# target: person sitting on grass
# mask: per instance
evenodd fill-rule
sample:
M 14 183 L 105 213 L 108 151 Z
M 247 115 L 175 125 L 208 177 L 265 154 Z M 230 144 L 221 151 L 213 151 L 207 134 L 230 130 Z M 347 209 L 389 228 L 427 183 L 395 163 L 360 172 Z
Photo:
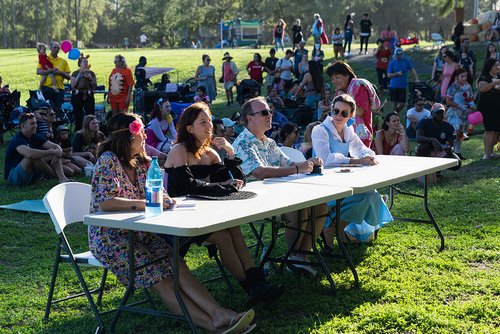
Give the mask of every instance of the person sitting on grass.
M 70 136 L 70 131 L 68 126 L 63 124 L 64 125 L 59 125 L 56 129 L 54 139 L 52 141 L 62 147 L 64 160 L 63 161 L 64 166 L 67 166 L 68 163 L 70 163 L 74 166 L 76 165 L 78 169 L 71 168 L 76 173 L 86 166 L 92 162 L 86 159 L 81 156 L 73 154 L 72 146 Z
M 382 129 L 376 132 L 375 145 L 375 150 L 378 155 L 406 155 L 409 150 L 408 138 L 407 138 L 404 126 L 400 122 L 399 114 L 392 112 L 387 114 L 382 125 Z
M 146 142 L 149 145 L 154 147 L 162 152 L 167 153 L 169 152 L 177 135 L 177 133 L 171 112 L 171 105 L 168 100 L 161 98 L 154 104 L 151 114 L 151 120 L 146 130 L 147 137 Z
M 195 103 L 199 102 L 203 102 L 208 105 L 212 104 L 211 103 L 211 101 L 206 91 L 206 87 L 202 85 L 199 85 L 197 89 L 197 95 L 194 96 L 194 101 Z
M 145 187 L 148 165 L 151 159 L 146 155 L 144 126 L 138 116 L 128 113 L 118 113 L 108 121 L 109 137 L 100 145 L 91 185 L 91 198 L 90 213 L 125 211 L 145 212 Z M 169 308 L 171 312 L 181 315 L 183 312 L 178 302 L 174 289 L 171 247 L 156 234 L 147 232 L 134 232 L 135 236 L 134 251 L 136 268 L 134 284 L 136 289 L 151 288 Z M 247 333 L 256 325 L 251 325 L 255 314 L 253 309 L 240 313 L 224 308 L 217 303 L 206 289 L 192 274 L 184 261 L 180 260 L 178 264 L 179 282 L 179 292 L 185 302 L 187 309 L 194 323 L 210 332 L 225 333 L 239 333 L 248 328 Z M 122 284 L 127 285 L 130 278 L 130 272 L 126 260 L 128 256 L 128 231 L 120 228 L 107 228 L 96 226 L 89 226 L 89 248 L 96 259 L 112 272 Z M 163 200 L 166 209 L 171 208 L 176 202 L 165 194 Z
M 64 174 L 61 160 L 63 156 L 63 152 L 61 147 L 36 134 L 37 124 L 35 115 L 32 113 L 25 113 L 20 117 L 19 122 L 20 132 L 15 135 L 10 141 L 6 151 L 5 158 L 4 177 L 9 185 L 24 186 L 32 184 L 36 182 L 46 174 L 57 178 L 60 183 L 69 182 L 70 180 Z
M 76 132 L 72 140 L 73 155 L 81 156 L 95 164 L 98 146 L 105 138 L 105 135 L 99 131 L 99 123 L 95 115 L 88 115 L 84 118 L 82 130 Z

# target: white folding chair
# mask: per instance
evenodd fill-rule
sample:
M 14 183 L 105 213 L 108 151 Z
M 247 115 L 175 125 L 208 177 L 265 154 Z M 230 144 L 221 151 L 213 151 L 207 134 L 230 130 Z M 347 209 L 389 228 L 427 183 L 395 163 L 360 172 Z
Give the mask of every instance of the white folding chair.
M 91 293 L 98 292 L 97 305 L 99 305 L 101 301 L 108 270 L 105 267 L 103 273 L 99 287 L 93 290 L 89 290 L 80 270 L 80 265 L 103 268 L 102 264 L 88 251 L 82 253 L 74 254 L 63 230 L 71 224 L 83 221 L 83 216 L 89 214 L 91 190 L 91 185 L 82 183 L 72 182 L 57 185 L 47 192 L 44 197 L 43 202 L 50 215 L 52 221 L 59 238 L 56 253 L 44 319 L 48 319 L 52 305 L 66 300 L 85 295 L 100 327 L 104 329 L 104 325 Z M 54 289 L 60 262 L 72 264 L 83 291 L 82 293 L 74 294 L 58 300 L 53 301 L 53 297 Z
M 295 163 L 300 163 L 306 161 L 306 159 L 303 153 L 296 149 L 289 147 L 281 146 L 283 147 L 279 147 L 282 152 L 283 153 L 290 158 L 291 161 Z

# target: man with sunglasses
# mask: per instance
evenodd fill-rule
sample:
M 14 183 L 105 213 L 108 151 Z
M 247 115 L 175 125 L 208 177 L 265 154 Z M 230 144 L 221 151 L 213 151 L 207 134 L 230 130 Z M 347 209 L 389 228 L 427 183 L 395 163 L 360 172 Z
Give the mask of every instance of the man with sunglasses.
M 10 185 L 23 186 L 32 184 L 39 180 L 44 174 L 48 174 L 58 179 L 60 183 L 71 181 L 64 175 L 61 159 L 63 156 L 63 152 L 60 146 L 49 141 L 41 136 L 36 134 L 37 126 L 36 116 L 32 113 L 26 113 L 21 116 L 19 122 L 20 132 L 15 135 L 10 141 L 5 154 L 4 177 Z
M 416 138 L 416 127 L 419 121 L 425 118 L 431 118 L 431 112 L 424 108 L 426 102 L 422 99 L 420 99 L 415 102 L 415 106 L 407 111 L 406 118 L 406 131 L 408 138 Z
M 285 176 L 296 174 L 307 174 L 312 172 L 314 166 L 323 164 L 321 158 L 313 158 L 301 163 L 294 163 L 279 149 L 275 141 L 267 137 L 265 133 L 272 128 L 272 112 L 264 98 L 256 97 L 244 103 L 241 110 L 241 116 L 247 128 L 237 137 L 233 145 L 236 155 L 244 162 L 240 165 L 248 180 L 262 180 L 267 178 Z M 295 244 L 296 232 L 286 228 L 285 235 L 289 248 L 310 251 L 311 247 L 311 238 L 302 236 Z M 314 276 L 316 272 L 311 266 L 304 264 L 287 264 L 287 268 L 293 272 L 309 274 Z M 298 227 L 298 216 L 296 211 L 286 215 L 290 226 Z M 327 211 L 326 205 L 318 205 L 316 209 L 317 217 L 323 217 Z M 294 253 L 288 259 L 308 262 L 304 254 Z M 315 221 L 318 234 L 314 239 L 318 237 L 323 225 L 324 218 L 320 218 Z M 302 217 L 307 220 L 309 210 L 303 210 Z
M 45 81 L 42 88 L 42 93 L 45 99 L 50 101 L 57 113 L 61 113 L 61 106 L 64 100 L 64 80 L 70 80 L 70 69 L 66 60 L 57 56 L 60 50 L 60 43 L 53 41 L 50 46 L 50 53 L 48 56 L 54 67 L 53 72 L 56 83 L 54 84 L 58 87 L 58 92 L 54 92 L 52 80 L 48 77 Z M 49 75 L 49 71 L 42 68 L 42 64 L 38 63 L 36 74 L 42 76 Z

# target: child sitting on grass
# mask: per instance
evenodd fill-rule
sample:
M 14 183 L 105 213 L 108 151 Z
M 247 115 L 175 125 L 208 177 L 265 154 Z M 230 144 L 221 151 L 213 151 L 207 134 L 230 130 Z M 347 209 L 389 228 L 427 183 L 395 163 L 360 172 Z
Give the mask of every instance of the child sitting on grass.
M 39 64 L 40 64 L 42 69 L 45 70 L 49 71 L 48 77 L 49 75 L 51 79 L 54 91 L 58 94 L 59 91 L 57 87 L 54 72 L 55 70 L 53 65 L 46 53 L 47 45 L 43 43 L 37 43 L 38 57 Z M 42 78 L 40 82 L 39 90 L 41 91 L 44 84 L 47 79 L 47 75 L 42 75 Z
M 194 101 L 195 103 L 199 102 L 203 102 L 210 106 L 211 104 L 210 98 L 209 97 L 206 92 L 206 87 L 202 85 L 197 88 L 197 94 L 198 95 L 194 96 Z
M 78 173 L 84 167 L 91 163 L 90 161 L 80 156 L 73 154 L 72 145 L 71 141 L 69 137 L 69 128 L 65 125 L 61 125 L 57 127 L 55 135 L 53 141 L 61 147 L 63 151 L 63 158 L 62 162 L 64 171 L 71 170 L 68 174 L 72 174 L 70 173 L 73 172 L 72 176 Z

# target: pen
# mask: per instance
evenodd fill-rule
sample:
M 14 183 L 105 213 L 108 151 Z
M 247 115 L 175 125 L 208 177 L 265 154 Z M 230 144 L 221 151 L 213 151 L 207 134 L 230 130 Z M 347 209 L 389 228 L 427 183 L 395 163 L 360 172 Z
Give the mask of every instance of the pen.
M 233 173 L 232 175 L 231 171 L 228 171 L 229 177 L 230 175 L 231 180 L 234 180 Z

